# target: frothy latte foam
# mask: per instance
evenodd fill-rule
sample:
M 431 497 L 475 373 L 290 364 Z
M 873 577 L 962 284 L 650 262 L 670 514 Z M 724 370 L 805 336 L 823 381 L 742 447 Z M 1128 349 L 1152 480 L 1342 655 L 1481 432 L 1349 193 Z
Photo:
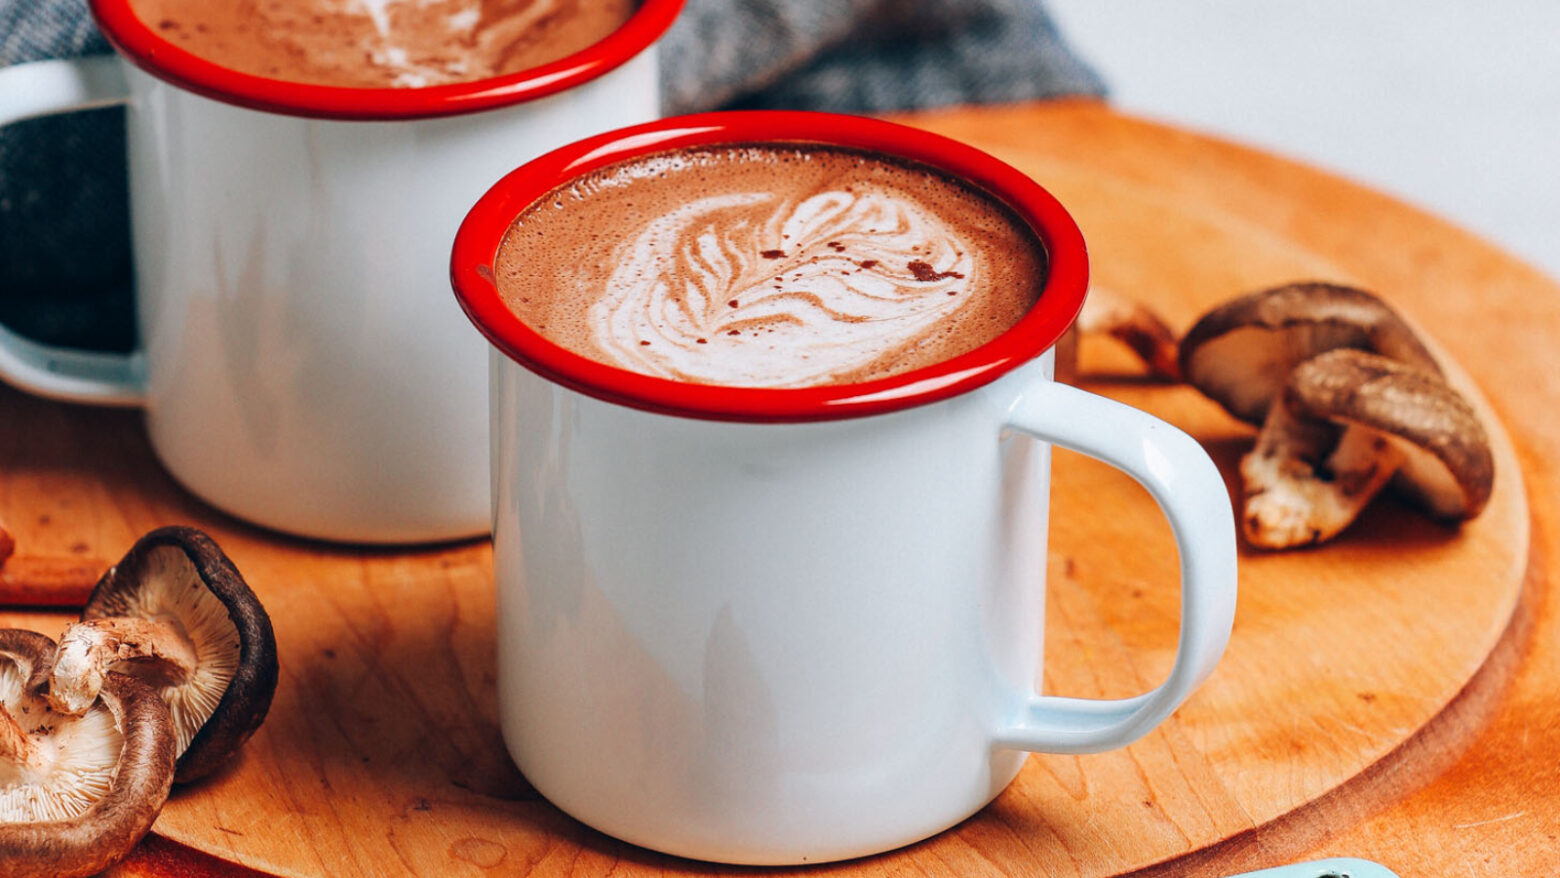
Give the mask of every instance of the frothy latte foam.
M 503 241 L 496 264 L 499 292 L 517 316 L 549 340 L 588 358 L 645 374 L 685 381 L 736 386 L 795 387 L 863 382 L 921 368 L 975 349 L 1012 327 L 1036 301 L 1044 281 L 1045 255 L 1035 235 L 1017 215 L 990 196 L 931 168 L 865 152 L 813 145 L 760 144 L 675 151 L 642 157 L 588 174 L 538 200 L 517 218 Z
M 481 79 L 525 70 L 565 57 L 603 39 L 623 24 L 637 8 L 637 0 L 131 0 L 132 9 L 146 25 L 191 53 L 232 69 L 273 79 L 348 87 L 421 87 Z

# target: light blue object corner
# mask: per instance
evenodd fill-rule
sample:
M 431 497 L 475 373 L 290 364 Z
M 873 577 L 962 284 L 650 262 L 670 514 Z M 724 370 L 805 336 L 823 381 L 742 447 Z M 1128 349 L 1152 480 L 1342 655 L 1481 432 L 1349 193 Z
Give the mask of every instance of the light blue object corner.
M 1324 860 L 1272 868 L 1232 876 L 1228 878 L 1399 878 L 1394 872 L 1374 862 L 1353 858 L 1335 858 Z

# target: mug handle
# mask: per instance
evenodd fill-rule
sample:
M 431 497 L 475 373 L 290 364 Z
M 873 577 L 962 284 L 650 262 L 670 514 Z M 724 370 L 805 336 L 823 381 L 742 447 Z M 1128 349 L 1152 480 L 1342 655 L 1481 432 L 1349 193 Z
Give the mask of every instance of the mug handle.
M 1233 624 L 1236 601 L 1236 547 L 1233 517 L 1224 481 L 1206 452 L 1188 434 L 1135 408 L 1053 381 L 1043 381 L 1028 389 L 1009 411 L 1004 426 L 1039 439 L 1094 457 L 1126 472 L 1151 493 L 1170 523 L 1179 551 L 1182 595 L 1179 642 L 1175 662 L 1166 680 L 1152 691 L 1133 697 L 1113 700 L 1031 695 L 1013 718 L 995 733 L 994 745 L 1001 748 L 1064 754 L 1094 753 L 1125 746 L 1143 736 L 1171 714 L 1212 672 L 1227 644 Z
M 144 405 L 144 374 L 140 353 L 116 354 L 71 349 L 33 342 L 0 325 L 0 380 L 37 395 L 65 401 L 120 406 Z M 0 125 L 58 113 L 104 108 L 127 103 L 129 95 L 121 61 L 114 54 L 75 59 L 32 62 L 0 69 Z

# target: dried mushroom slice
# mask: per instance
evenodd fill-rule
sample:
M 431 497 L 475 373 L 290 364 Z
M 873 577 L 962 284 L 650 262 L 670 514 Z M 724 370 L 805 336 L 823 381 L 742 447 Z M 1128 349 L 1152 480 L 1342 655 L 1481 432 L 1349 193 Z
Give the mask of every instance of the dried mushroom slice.
M 1183 378 L 1236 417 L 1254 424 L 1261 424 L 1294 366 L 1319 354 L 1341 348 L 1370 351 L 1433 374 L 1441 374 L 1433 356 L 1402 318 L 1379 298 L 1363 290 L 1329 283 L 1312 282 L 1291 284 L 1244 295 L 1215 308 L 1199 319 L 1181 340 L 1179 358 Z
M 1075 323 L 1077 330 L 1084 334 L 1108 336 L 1127 346 L 1148 368 L 1150 374 L 1174 381 L 1181 379 L 1175 334 L 1156 312 L 1143 303 L 1122 296 L 1107 288 L 1095 286 L 1090 289 Z
M 146 534 L 95 587 L 80 620 L 62 635 L 52 673 L 49 697 L 55 710 L 74 715 L 89 706 L 108 670 L 116 670 L 135 676 L 157 691 L 173 715 L 179 755 L 177 781 L 184 784 L 213 772 L 241 747 L 266 716 L 279 674 L 270 617 L 221 549 L 206 535 L 189 527 L 168 527 Z
M 1345 528 L 1389 479 L 1439 518 L 1457 520 L 1471 518 L 1483 510 L 1493 490 L 1494 464 L 1486 432 L 1469 403 L 1438 376 L 1377 355 L 1355 350 L 1335 350 L 1302 363 L 1292 371 L 1279 402 L 1272 406 L 1254 448 L 1240 463 L 1245 489 L 1244 531 L 1253 545 L 1283 549 L 1327 540 Z
M 13 878 L 66 878 L 97 873 L 121 859 L 150 828 L 169 794 L 175 763 L 174 735 L 168 709 L 150 689 L 123 674 L 109 674 L 96 700 L 81 716 L 61 716 L 51 711 L 42 693 L 56 644 L 44 635 L 13 629 L 0 631 L 0 874 Z

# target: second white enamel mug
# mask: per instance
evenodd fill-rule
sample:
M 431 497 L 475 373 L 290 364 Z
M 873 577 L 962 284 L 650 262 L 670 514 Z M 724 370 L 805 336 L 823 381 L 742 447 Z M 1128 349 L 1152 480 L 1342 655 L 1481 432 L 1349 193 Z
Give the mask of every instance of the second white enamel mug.
M 496 177 L 523 161 L 578 138 L 660 115 L 655 43 L 677 15 L 683 0 L 647 0 L 621 29 L 575 55 L 526 71 L 474 82 L 410 89 L 365 89 L 285 82 L 238 72 L 188 53 L 136 17 L 128 0 L 93 0 L 93 14 L 120 56 L 34 63 L 0 70 L 0 122 L 123 103 L 126 109 L 132 235 L 140 349 L 127 357 L 62 350 L 32 343 L 0 327 L 0 378 L 31 392 L 68 401 L 144 406 L 152 447 L 169 472 L 193 493 L 227 512 L 276 530 L 327 540 L 382 543 L 426 542 L 479 535 L 487 531 L 486 385 L 483 347 L 446 293 L 448 245 L 467 207 Z

